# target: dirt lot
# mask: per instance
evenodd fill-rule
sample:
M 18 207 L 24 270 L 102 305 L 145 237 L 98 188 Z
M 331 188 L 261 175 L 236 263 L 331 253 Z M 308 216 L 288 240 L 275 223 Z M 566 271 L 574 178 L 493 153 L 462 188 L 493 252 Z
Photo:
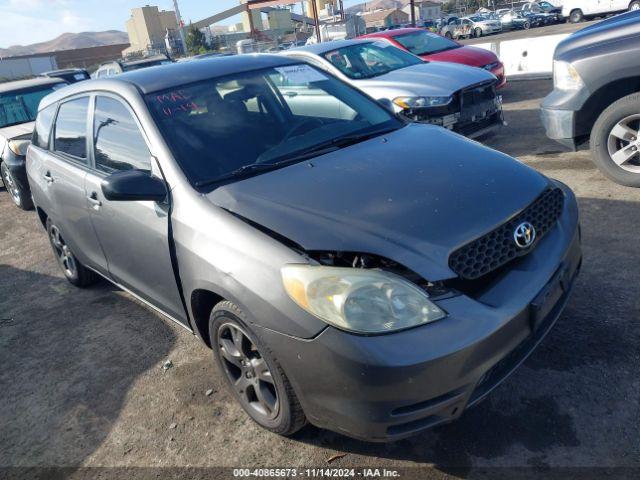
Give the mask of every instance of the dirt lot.
M 471 477 L 488 467 L 631 467 L 640 468 L 640 335 L 638 289 L 640 266 L 640 191 L 618 186 L 605 179 L 592 165 L 587 152 L 567 153 L 545 137 L 536 111 L 541 98 L 552 88 L 548 82 L 512 83 L 503 91 L 508 127 L 485 143 L 569 184 L 579 197 L 584 237 L 584 265 L 575 292 L 557 326 L 528 361 L 484 402 L 456 422 L 393 444 L 367 444 L 309 426 L 290 440 L 263 431 L 248 420 L 223 387 L 221 376 L 212 363 L 209 350 L 186 331 L 106 283 L 84 291 L 70 286 L 58 271 L 36 214 L 16 210 L 3 189 L 0 195 L 0 466 L 285 466 L 327 466 L 327 459 L 340 452 L 347 455 L 332 462 L 330 466 L 433 467 L 422 475 L 432 477 L 450 475 Z M 174 366 L 164 372 L 161 365 L 170 358 Z

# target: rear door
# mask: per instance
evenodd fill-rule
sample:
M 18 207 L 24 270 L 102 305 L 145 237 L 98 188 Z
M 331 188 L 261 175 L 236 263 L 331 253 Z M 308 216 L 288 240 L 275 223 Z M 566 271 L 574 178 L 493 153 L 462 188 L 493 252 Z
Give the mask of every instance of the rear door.
M 176 319 L 186 323 L 185 314 L 172 264 L 169 243 L 169 203 L 160 203 L 145 201 L 125 201 L 113 202 L 105 199 L 100 186 L 103 179 L 115 172 L 134 169 L 150 172 L 159 177 L 163 177 L 155 161 L 152 157 L 146 137 L 134 113 L 125 101 L 119 97 L 108 94 L 99 94 L 94 97 L 91 148 L 93 160 L 91 169 L 87 174 L 84 194 L 88 200 L 93 226 L 107 258 L 109 273 L 115 281 Z
M 69 99 L 60 103 L 53 129 L 53 140 L 50 151 L 42 167 L 43 178 L 48 185 L 49 196 L 54 206 L 53 212 L 47 212 L 60 229 L 65 241 L 70 247 L 76 257 L 85 265 L 106 274 L 106 260 L 95 233 L 87 206 L 84 184 L 86 175 L 89 169 L 88 132 L 88 119 L 90 96 L 86 95 Z

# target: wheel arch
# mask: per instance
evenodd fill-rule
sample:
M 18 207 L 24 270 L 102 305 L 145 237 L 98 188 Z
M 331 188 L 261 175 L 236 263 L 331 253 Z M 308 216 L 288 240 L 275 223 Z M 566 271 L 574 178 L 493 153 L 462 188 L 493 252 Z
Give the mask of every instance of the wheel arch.
M 211 312 L 215 305 L 228 299 L 212 290 L 199 288 L 192 291 L 189 300 L 193 320 L 196 333 L 207 346 L 211 349 L 211 344 L 209 334 L 209 319 Z
M 614 102 L 626 96 L 640 91 L 640 76 L 636 77 L 628 77 L 611 82 L 602 86 L 592 94 L 582 107 L 577 113 L 575 127 L 577 135 L 589 135 L 594 124 L 602 112 L 610 105 Z

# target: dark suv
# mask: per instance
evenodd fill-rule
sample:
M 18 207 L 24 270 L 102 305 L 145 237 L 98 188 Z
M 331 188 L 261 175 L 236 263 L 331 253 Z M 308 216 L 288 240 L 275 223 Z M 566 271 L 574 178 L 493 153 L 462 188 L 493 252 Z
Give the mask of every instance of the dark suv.
M 640 12 L 634 11 L 611 18 L 574 33 L 558 45 L 554 55 L 554 89 L 544 100 L 541 107 L 541 117 L 546 129 L 547 136 L 574 150 L 589 142 L 594 162 L 605 175 L 614 181 L 627 186 L 640 187 L 640 144 L 638 133 L 640 129 L 640 58 L 637 54 L 640 44 Z

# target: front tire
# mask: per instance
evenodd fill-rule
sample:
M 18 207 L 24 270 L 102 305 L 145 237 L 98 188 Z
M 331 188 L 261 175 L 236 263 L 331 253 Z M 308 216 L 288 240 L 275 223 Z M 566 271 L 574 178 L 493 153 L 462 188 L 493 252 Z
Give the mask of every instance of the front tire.
M 272 353 L 248 327 L 248 322 L 243 312 L 231 302 L 223 301 L 216 305 L 211 312 L 209 322 L 209 335 L 215 361 L 226 380 L 231 392 L 248 415 L 262 427 L 274 433 L 285 436 L 292 435 L 306 425 L 307 420 L 295 393 L 283 370 Z
M 581 9 L 575 9 L 570 12 L 569 18 L 569 22 L 572 23 L 578 23 L 582 21 L 584 17 L 583 13 Z
M 451 32 L 445 32 L 445 37 L 449 39 L 452 39 L 452 35 Z
M 529 22 L 525 22 L 523 25 L 523 29 L 526 30 L 530 29 L 531 25 Z
M 477 27 L 474 31 L 474 35 L 476 38 L 480 38 L 481 37 L 483 33 L 481 28 Z
M 59 228 L 52 222 L 50 218 L 46 219 L 46 228 L 50 243 L 57 261 L 66 279 L 72 284 L 81 288 L 87 287 L 96 283 L 100 279 L 99 275 L 89 269 L 79 262 L 66 243 L 60 232 Z
M 26 191 L 22 188 L 19 185 L 14 178 L 10 170 L 4 161 L 0 165 L 0 171 L 3 182 L 12 200 L 16 206 L 23 210 L 32 210 L 34 207 L 30 192 Z
M 640 93 L 635 93 L 622 98 L 610 105 L 597 119 L 592 129 L 590 142 L 593 161 L 603 174 L 615 182 L 630 187 L 640 187 Z
M 632 1 L 629 6 L 629 11 L 636 11 L 640 10 L 640 0 L 634 0 L 636 1 Z

